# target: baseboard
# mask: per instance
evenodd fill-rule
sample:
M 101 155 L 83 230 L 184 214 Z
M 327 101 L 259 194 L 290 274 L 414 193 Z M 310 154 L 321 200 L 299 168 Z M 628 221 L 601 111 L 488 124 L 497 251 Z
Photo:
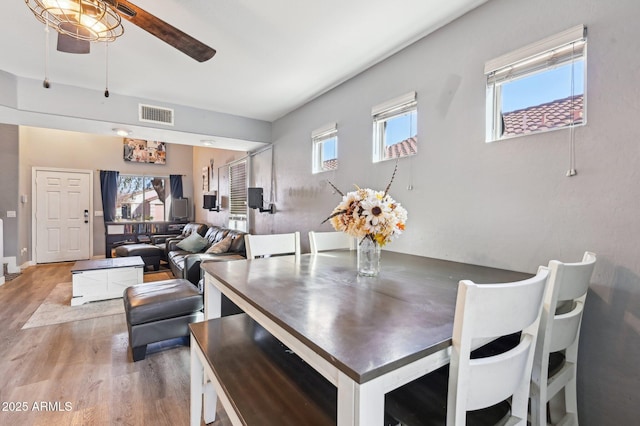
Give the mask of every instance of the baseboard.
M 92 260 L 101 259 L 105 259 L 106 257 L 106 255 L 95 255 L 97 256 L 92 256 L 91 258 Z
M 29 267 L 34 266 L 37 264 L 32 260 L 30 260 L 20 265 L 19 269 L 18 273 L 19 272 L 23 270 L 28 268 Z
M 20 273 L 21 269 L 17 266 L 16 262 L 16 258 L 15 256 L 11 256 L 9 257 L 4 257 L 3 259 L 3 263 L 7 264 L 7 272 L 10 273 Z

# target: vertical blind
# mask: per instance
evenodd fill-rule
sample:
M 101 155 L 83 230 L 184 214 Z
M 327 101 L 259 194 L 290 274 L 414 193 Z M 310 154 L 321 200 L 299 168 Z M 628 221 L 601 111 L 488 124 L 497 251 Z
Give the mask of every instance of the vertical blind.
M 229 166 L 229 179 L 230 213 L 232 215 L 246 215 L 247 203 L 247 185 L 246 159 Z

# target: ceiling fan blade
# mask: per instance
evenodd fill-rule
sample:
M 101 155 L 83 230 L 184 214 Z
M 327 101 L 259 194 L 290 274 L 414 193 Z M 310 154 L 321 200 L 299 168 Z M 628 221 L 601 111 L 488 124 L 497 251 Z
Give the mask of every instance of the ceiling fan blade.
M 215 55 L 216 50 L 208 46 L 139 7 L 127 1 L 121 0 L 117 0 L 117 4 L 116 9 L 123 18 L 129 21 L 196 60 L 200 62 L 206 61 Z

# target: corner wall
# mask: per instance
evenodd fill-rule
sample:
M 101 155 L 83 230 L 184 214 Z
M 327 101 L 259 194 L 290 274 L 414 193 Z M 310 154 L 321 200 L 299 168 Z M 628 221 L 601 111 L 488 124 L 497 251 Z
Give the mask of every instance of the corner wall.
M 247 155 L 247 152 L 215 149 L 213 148 L 193 147 L 193 168 L 192 175 L 194 179 L 195 222 L 224 226 L 228 226 L 228 220 L 229 216 L 228 209 L 228 198 L 229 194 L 228 187 L 228 174 L 226 165 Z M 209 167 L 209 191 L 218 191 L 217 202 L 220 207 L 220 212 L 203 210 L 203 187 L 202 176 L 204 167 Z M 213 176 L 211 173 L 211 166 L 213 163 Z

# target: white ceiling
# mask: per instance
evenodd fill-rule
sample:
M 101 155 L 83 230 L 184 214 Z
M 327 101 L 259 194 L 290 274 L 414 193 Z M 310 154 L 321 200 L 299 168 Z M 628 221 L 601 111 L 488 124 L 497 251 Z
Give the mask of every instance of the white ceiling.
M 109 46 L 109 91 L 114 93 L 270 121 L 277 119 L 488 0 L 180 0 L 133 0 L 135 4 L 216 49 L 218 53 L 207 62 L 199 63 L 123 19 L 125 34 Z M 3 0 L 0 18 L 0 69 L 20 77 L 44 79 L 45 38 L 43 28 L 22 0 Z M 49 62 L 49 80 L 54 84 L 65 84 L 102 91 L 105 86 L 105 49 L 103 44 L 93 44 L 90 55 L 74 55 L 55 51 L 56 32 L 52 32 Z

